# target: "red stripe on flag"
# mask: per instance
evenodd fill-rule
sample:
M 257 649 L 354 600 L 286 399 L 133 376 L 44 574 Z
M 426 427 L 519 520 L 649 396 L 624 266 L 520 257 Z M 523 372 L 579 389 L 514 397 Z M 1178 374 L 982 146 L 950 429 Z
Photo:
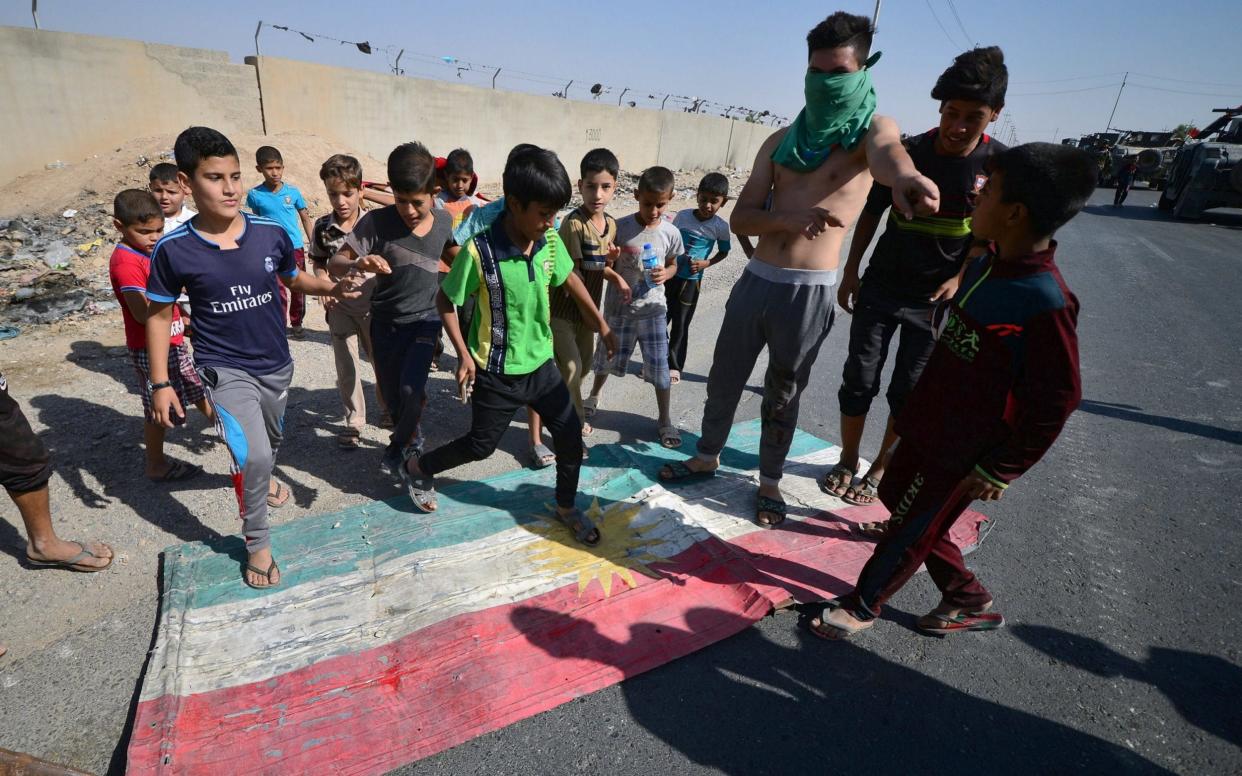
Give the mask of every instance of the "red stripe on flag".
M 577 583 L 520 602 L 456 616 L 385 645 L 326 660 L 261 682 L 186 697 L 166 696 L 139 704 L 129 751 L 130 774 L 263 772 L 377 774 L 428 756 L 684 656 L 745 629 L 793 594 L 805 601 L 848 591 L 873 547 L 849 535 L 847 522 L 828 514 L 773 530 L 749 533 L 728 544 L 713 537 L 660 564 L 661 579 L 634 574 L 638 586 L 630 590 L 617 581 L 609 598 L 595 581 L 579 596 Z M 973 545 L 981 516 L 970 512 L 954 528 L 954 538 L 963 546 Z M 848 509 L 849 520 L 882 519 L 887 513 L 880 507 Z

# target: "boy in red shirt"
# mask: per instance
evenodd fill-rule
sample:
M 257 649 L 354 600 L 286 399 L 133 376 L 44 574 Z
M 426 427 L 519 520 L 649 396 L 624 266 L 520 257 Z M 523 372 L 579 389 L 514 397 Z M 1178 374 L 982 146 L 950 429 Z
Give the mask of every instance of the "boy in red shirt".
M 871 627 L 885 602 L 924 564 L 942 596 L 940 603 L 916 622 L 921 631 L 937 634 L 998 628 L 1005 620 L 992 610 L 993 598 L 966 567 L 961 552 L 948 536 L 950 528 L 974 500 L 999 500 L 1008 486 L 1036 463 L 1051 446 L 1081 398 L 1076 327 L 1079 303 L 1065 284 L 1054 261 L 1056 242 L 1051 236 L 1083 207 L 1095 187 L 1097 169 L 1087 153 L 1065 145 L 1030 143 L 994 155 L 986 166 L 990 176 L 978 194 L 970 224 L 974 238 L 990 243 L 988 252 L 967 264 L 956 296 L 936 310 L 932 326 L 938 338 L 934 351 L 895 425 L 899 441 L 877 495 L 892 512 L 889 526 L 859 576 L 855 589 L 809 622 L 812 633 L 828 639 L 844 638 Z
M 164 217 L 160 206 L 151 192 L 129 188 L 114 198 L 114 225 L 122 237 L 111 255 L 109 269 L 112 288 L 121 307 L 129 356 L 136 373 L 144 410 L 144 441 L 146 452 L 145 474 L 150 480 L 168 482 L 189 478 L 199 473 L 202 467 L 166 457 L 163 448 L 165 433 L 164 427 L 152 421 L 149 386 L 150 376 L 145 327 L 147 316 L 147 283 L 150 271 L 150 253 L 163 233 Z M 169 378 L 183 406 L 193 403 L 212 421 L 214 417 L 184 339 L 184 325 L 178 309 L 175 304 L 172 309 L 171 335 L 168 362 Z

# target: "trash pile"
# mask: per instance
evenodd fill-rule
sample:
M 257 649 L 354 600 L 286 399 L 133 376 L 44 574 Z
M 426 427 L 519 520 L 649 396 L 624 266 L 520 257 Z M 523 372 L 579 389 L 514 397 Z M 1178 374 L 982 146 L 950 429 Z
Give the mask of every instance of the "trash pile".
M 99 199 L 81 209 L 69 208 L 54 217 L 32 216 L 0 220 L 0 320 L 29 324 L 51 323 L 74 313 L 98 313 L 118 308 L 108 280 L 107 261 L 112 231 L 110 205 Z
M 138 138 L 79 161 L 52 160 L 39 170 L 0 186 L 0 324 L 45 324 L 107 312 L 118 308 L 108 277 L 108 261 L 117 236 L 112 224 L 111 211 L 114 195 L 125 188 L 146 188 L 151 166 L 172 160 L 173 135 Z M 248 189 L 262 180 L 253 169 L 254 148 L 268 143 L 281 149 L 286 163 L 286 179 L 300 187 L 314 216 L 330 209 L 317 173 L 324 159 L 336 152 L 351 153 L 350 149 L 310 133 L 292 132 L 266 136 L 232 136 L 241 158 L 244 184 Z M 370 157 L 356 152 L 366 171 L 382 171 L 384 165 Z

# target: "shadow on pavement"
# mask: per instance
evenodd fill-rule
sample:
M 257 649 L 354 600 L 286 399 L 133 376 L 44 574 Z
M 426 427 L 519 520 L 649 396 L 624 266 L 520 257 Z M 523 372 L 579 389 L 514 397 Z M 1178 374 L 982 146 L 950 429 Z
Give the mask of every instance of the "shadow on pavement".
M 627 668 L 637 646 L 675 642 L 730 615 L 715 609 L 695 608 L 686 613 L 687 630 L 681 631 L 659 622 L 631 625 L 628 641 L 618 641 L 599 633 L 594 624 L 556 612 L 526 606 L 513 611 L 512 623 L 551 657 L 591 660 L 620 669 L 628 678 L 619 686 L 633 720 L 695 763 L 728 774 L 782 773 L 825 773 L 861 769 L 881 773 L 1004 771 L 1008 773 L 1087 772 L 1167 773 L 1164 769 L 1128 749 L 1053 721 L 974 696 L 847 642 L 827 644 L 804 632 L 795 647 L 774 644 L 753 628 L 697 652 L 695 660 L 674 662 L 632 679 Z
M 1010 629 L 1016 637 L 1048 656 L 1100 677 L 1122 677 L 1150 684 L 1164 694 L 1187 722 L 1236 746 L 1242 746 L 1242 713 L 1236 699 L 1242 696 L 1242 668 L 1218 656 L 1161 647 L 1150 647 L 1146 661 L 1135 660 L 1121 654 L 1095 639 L 1045 626 L 1017 624 Z
M 1242 445 L 1242 431 L 1229 429 L 1171 417 L 1145 413 L 1138 407 L 1131 405 L 1089 400 L 1083 400 L 1078 408 L 1086 413 L 1163 428 L 1181 433 L 1198 436 L 1235 445 Z
M 30 403 L 39 413 L 39 420 L 47 429 L 41 434 L 50 452 L 54 468 L 84 505 L 94 509 L 105 509 L 116 500 L 123 503 L 139 516 L 184 541 L 218 542 L 223 536 L 201 523 L 196 515 L 172 495 L 173 491 L 198 490 L 219 490 L 222 494 L 232 492 L 228 477 L 202 473 L 192 478 L 172 483 L 152 483 L 143 475 L 143 453 L 137 443 L 141 440 L 141 418 L 121 413 L 107 406 L 68 396 L 47 394 L 31 398 Z M 87 475 L 102 488 L 102 492 L 89 482 Z M 178 432 L 168 435 L 174 442 Z

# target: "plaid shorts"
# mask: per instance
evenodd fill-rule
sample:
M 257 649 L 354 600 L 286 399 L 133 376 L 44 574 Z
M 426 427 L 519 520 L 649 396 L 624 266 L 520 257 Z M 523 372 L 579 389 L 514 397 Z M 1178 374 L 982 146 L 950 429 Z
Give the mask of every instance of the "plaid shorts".
M 168 375 L 183 410 L 205 399 L 205 392 L 200 378 L 196 371 L 189 349 L 183 344 L 169 346 Z M 149 420 L 152 416 L 151 397 L 145 386 L 150 377 L 149 358 L 147 350 L 130 348 L 129 355 L 139 381 L 138 389 L 144 409 L 144 417 Z
M 671 388 L 671 381 L 668 360 L 668 348 L 669 340 L 667 317 L 663 314 L 635 319 L 626 316 L 608 317 L 607 322 L 616 336 L 618 344 L 614 358 L 610 363 L 602 337 L 598 339 L 593 361 L 593 371 L 600 374 L 609 373 L 615 376 L 624 376 L 636 343 L 642 352 L 644 379 L 659 389 Z

